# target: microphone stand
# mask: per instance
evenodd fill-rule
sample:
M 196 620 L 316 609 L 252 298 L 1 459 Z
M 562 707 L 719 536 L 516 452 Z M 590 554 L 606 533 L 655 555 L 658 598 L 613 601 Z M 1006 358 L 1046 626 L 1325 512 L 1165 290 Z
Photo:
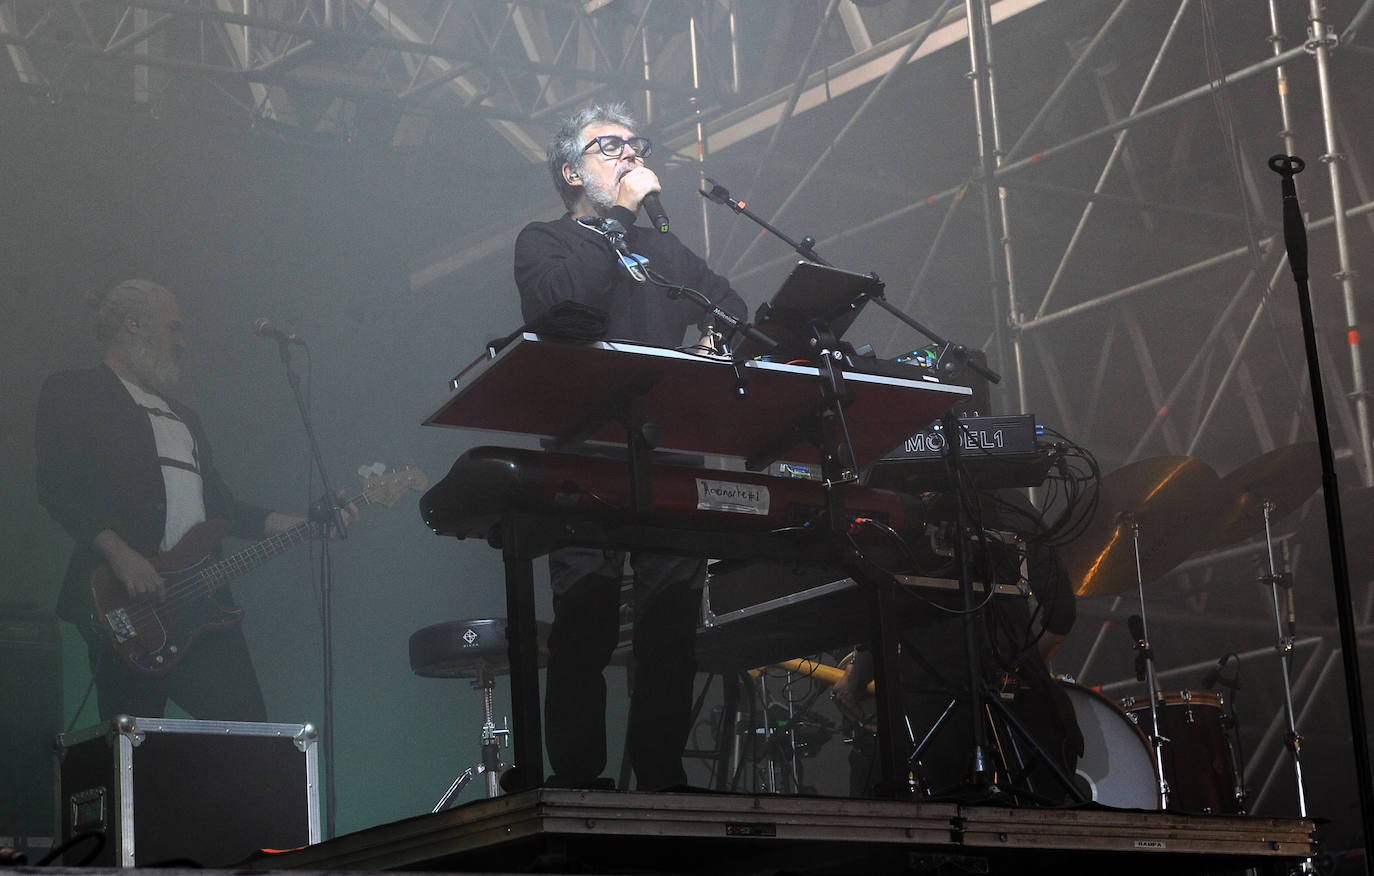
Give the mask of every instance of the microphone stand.
M 1363 832 L 1367 844 L 1374 836 L 1374 779 L 1371 772 L 1356 633 L 1335 465 L 1326 410 L 1308 278 L 1306 231 L 1293 177 L 1304 169 L 1306 163 L 1299 157 L 1279 154 L 1269 158 L 1268 167 L 1282 177 L 1283 221 L 1285 245 L 1298 296 L 1322 473 L 1321 477 L 1340 636 L 1343 668 L 1346 674 L 1346 690 Z
M 312 509 L 311 517 L 325 526 L 325 537 L 321 541 L 321 599 L 323 698 L 324 702 L 323 739 L 326 838 L 334 836 L 336 813 L 332 640 L 332 570 L 329 546 L 329 525 L 335 526 L 339 538 L 347 538 L 347 529 L 339 502 L 330 482 L 319 447 L 309 411 L 300 388 L 300 380 L 292 365 L 288 337 L 279 337 L 278 342 L 281 360 L 308 438 L 315 467 L 321 478 L 325 498 L 318 509 Z
M 1000 383 L 1001 376 L 975 360 L 968 359 L 965 345 L 952 344 L 933 330 L 902 311 L 886 299 L 883 284 L 875 282 L 861 295 L 859 299 L 870 300 L 896 318 L 942 348 L 941 360 L 948 356 L 956 361 L 950 364 L 951 370 L 966 366 L 993 384 Z M 745 202 L 732 199 L 728 190 L 707 176 L 706 182 L 712 186 L 710 190 L 699 189 L 699 194 L 711 201 L 725 205 L 737 214 L 745 216 L 787 244 L 807 260 L 829 267 L 836 267 L 820 256 L 814 249 L 816 241 L 812 236 L 805 236 L 801 242 L 797 242 L 748 209 Z

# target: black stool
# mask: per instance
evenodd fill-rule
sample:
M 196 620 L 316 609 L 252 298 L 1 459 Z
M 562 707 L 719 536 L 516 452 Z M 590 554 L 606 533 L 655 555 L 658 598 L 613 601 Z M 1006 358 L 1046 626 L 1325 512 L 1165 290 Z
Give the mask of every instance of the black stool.
M 506 618 L 486 618 L 444 622 L 424 628 L 411 635 L 409 642 L 410 664 L 416 675 L 435 678 L 471 678 L 473 688 L 483 692 L 484 720 L 481 737 L 481 759 L 457 777 L 432 812 L 442 811 L 476 775 L 486 774 L 487 798 L 500 794 L 499 782 L 501 774 L 508 766 L 500 758 L 501 745 L 509 743 L 510 730 L 505 727 L 497 728 L 494 722 L 494 686 L 496 676 L 509 673 Z M 545 622 L 536 622 L 540 667 L 545 663 L 550 625 Z

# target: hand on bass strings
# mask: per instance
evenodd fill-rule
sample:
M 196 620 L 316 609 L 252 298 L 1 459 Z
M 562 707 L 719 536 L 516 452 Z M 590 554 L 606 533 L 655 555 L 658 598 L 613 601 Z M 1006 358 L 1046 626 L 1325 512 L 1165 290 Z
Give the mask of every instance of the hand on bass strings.
M 153 567 L 150 561 L 132 548 L 112 530 L 106 529 L 97 534 L 95 543 L 105 557 L 110 569 L 132 599 L 139 600 L 150 598 L 160 602 L 165 597 L 165 583 L 163 578 Z

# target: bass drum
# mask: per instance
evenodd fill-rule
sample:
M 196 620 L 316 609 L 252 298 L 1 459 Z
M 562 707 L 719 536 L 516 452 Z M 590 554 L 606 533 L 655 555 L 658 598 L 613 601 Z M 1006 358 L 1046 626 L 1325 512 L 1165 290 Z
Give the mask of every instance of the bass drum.
M 1092 800 L 1107 806 L 1140 809 L 1159 809 L 1158 781 L 1154 760 L 1148 740 L 1141 730 L 1115 702 L 1084 686 L 1061 679 L 1059 683 L 1065 688 L 1084 739 L 1084 753 L 1078 762 L 1076 772 L 1087 784 Z

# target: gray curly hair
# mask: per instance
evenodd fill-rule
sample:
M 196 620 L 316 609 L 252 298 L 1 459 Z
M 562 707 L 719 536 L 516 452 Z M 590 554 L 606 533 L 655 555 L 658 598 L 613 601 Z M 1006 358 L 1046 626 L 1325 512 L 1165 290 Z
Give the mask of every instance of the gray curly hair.
M 586 126 L 597 123 L 609 123 L 621 125 L 634 132 L 639 126 L 623 101 L 604 104 L 592 104 L 584 107 L 562 121 L 551 141 L 547 152 L 549 169 L 557 190 L 566 207 L 571 209 L 581 191 L 581 187 L 570 185 L 563 176 L 562 167 L 566 163 L 579 172 L 585 157 L 584 152 L 585 142 L 581 140 L 582 131 Z

